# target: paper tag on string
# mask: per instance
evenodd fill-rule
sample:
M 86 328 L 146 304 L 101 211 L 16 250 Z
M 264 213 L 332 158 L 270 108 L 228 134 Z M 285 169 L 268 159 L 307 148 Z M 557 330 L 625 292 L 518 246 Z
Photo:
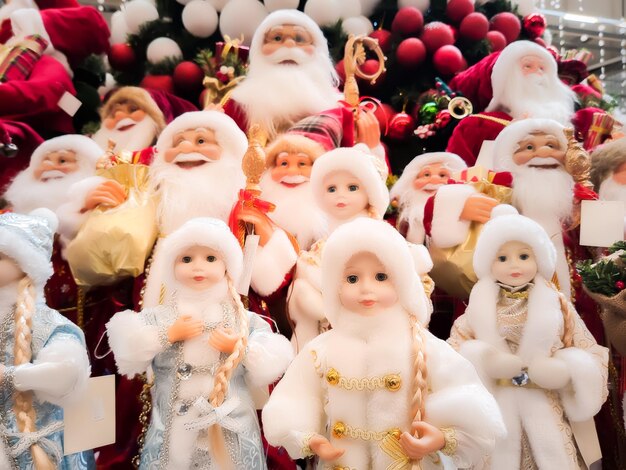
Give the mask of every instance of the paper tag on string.
M 66 91 L 62 96 L 57 104 L 60 108 L 70 116 L 74 116 L 78 110 L 82 105 L 81 101 L 71 94 Z
M 247 235 L 243 251 L 243 267 L 241 276 L 237 288 L 237 292 L 241 295 L 247 296 L 249 291 L 254 261 L 259 244 L 260 239 L 259 235 Z
M 115 375 L 106 376 L 90 378 L 84 395 L 76 402 L 71 404 L 64 408 L 64 456 L 114 443 L 115 439 Z
M 580 244 L 584 246 L 607 247 L 616 242 L 624 239 L 624 223 L 625 207 L 623 202 L 619 201 L 585 200 L 581 202 Z
M 492 170 L 494 166 L 494 157 L 493 153 L 495 140 L 484 140 L 478 154 L 475 166 L 481 166 L 489 170 Z

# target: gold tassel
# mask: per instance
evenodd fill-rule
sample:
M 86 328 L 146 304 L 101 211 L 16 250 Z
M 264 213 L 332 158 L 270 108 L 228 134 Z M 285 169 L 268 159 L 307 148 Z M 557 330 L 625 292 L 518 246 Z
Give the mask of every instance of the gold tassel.
M 411 460 L 406 454 L 400 443 L 399 439 L 393 434 L 389 434 L 381 441 L 380 448 L 394 461 L 390 464 L 389 464 L 386 470 L 406 470 L 410 468 Z

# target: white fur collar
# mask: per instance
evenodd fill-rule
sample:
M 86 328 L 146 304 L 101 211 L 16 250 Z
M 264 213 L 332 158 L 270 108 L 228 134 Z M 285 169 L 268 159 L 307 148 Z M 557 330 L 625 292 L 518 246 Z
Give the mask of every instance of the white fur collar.
M 386 335 L 390 336 L 399 330 L 405 330 L 410 327 L 409 319 L 409 315 L 399 303 L 394 306 L 384 310 L 379 311 L 376 315 L 370 316 L 363 316 L 350 311 L 342 307 L 337 316 L 337 319 L 332 328 L 345 335 L 357 337 L 366 341 L 374 337 L 381 337 Z

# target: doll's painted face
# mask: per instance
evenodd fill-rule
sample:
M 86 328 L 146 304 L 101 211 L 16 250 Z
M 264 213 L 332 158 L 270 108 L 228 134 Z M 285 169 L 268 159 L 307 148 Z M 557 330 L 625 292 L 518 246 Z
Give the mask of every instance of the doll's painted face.
M 413 181 L 413 186 L 416 190 L 431 194 L 433 194 L 441 186 L 447 183 L 450 177 L 450 170 L 442 163 L 435 162 L 424 166 Z
M 13 259 L 1 252 L 0 253 L 0 288 L 4 287 L 22 279 L 25 275 L 18 265 Z
M 509 241 L 501 246 L 497 253 L 492 265 L 492 274 L 497 281 L 503 284 L 514 287 L 522 286 L 533 280 L 538 271 L 535 255 L 531 247 L 524 243 L 517 241 Z
M 172 147 L 166 150 L 164 154 L 164 160 L 168 163 L 173 163 L 184 169 L 191 169 L 220 159 L 222 150 L 218 143 L 213 130 L 206 128 L 199 128 L 195 129 L 189 129 L 174 135 Z
M 314 40 L 312 34 L 302 27 L 297 25 L 283 24 L 270 28 L 265 35 L 261 49 L 262 54 L 275 60 L 277 64 L 286 65 L 301 65 L 303 59 L 306 60 L 307 56 L 312 56 L 315 51 Z
M 348 261 L 345 267 L 339 294 L 341 304 L 350 311 L 364 316 L 374 316 L 382 309 L 389 308 L 397 303 L 398 297 L 396 290 L 387 269 L 372 252 L 360 252 L 352 256 Z
M 329 215 L 340 220 L 348 220 L 367 209 L 369 202 L 367 192 L 358 179 L 348 171 L 340 170 L 329 174 L 323 179 L 324 193 L 322 204 L 322 209 Z
M 542 132 L 533 132 L 522 139 L 518 144 L 518 149 L 513 153 L 513 162 L 518 165 L 544 169 L 555 169 L 563 165 L 565 156 L 565 149 L 557 137 L 551 134 Z
M 626 163 L 623 163 L 613 172 L 612 179 L 616 182 L 621 185 L 626 185 Z
M 68 174 L 76 172 L 79 168 L 78 159 L 76 153 L 72 150 L 59 150 L 47 153 L 41 162 L 33 171 L 34 179 L 44 182 L 51 180 L 64 178 Z
M 221 255 L 218 252 L 207 247 L 196 245 L 183 250 L 176 259 L 174 269 L 174 273 L 176 280 L 186 287 L 193 290 L 200 291 L 210 288 L 224 278 L 226 271 L 226 267 Z
M 285 152 L 280 152 L 276 158 L 275 164 L 270 171 L 271 178 L 276 182 L 288 187 L 292 188 L 309 181 L 313 162 L 310 156 L 302 152 L 295 153 Z
M 142 121 L 146 115 L 146 112 L 136 103 L 129 100 L 121 100 L 112 106 L 111 110 L 107 117 L 103 121 L 104 126 L 108 129 L 111 130 L 115 129 L 121 131 L 125 131 L 130 129 L 135 126 L 138 122 Z

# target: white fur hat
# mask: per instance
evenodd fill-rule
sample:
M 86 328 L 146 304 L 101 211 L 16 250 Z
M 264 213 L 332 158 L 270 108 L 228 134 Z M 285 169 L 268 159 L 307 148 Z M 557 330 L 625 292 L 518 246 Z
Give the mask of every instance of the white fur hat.
M 389 203 L 389 192 L 373 161 L 374 157 L 354 148 L 339 148 L 326 153 L 315 160 L 311 173 L 311 185 L 318 204 L 320 204 L 325 193 L 324 180 L 331 172 L 344 170 L 354 175 L 365 188 L 370 203 L 381 217 L 385 214 Z
M 491 269 L 497 253 L 501 246 L 510 241 L 516 241 L 524 243 L 531 247 L 537 260 L 538 270 L 544 279 L 550 280 L 555 272 L 556 260 L 556 250 L 545 229 L 533 220 L 519 214 L 515 208 L 509 205 L 498 205 L 493 209 L 490 221 L 485 224 L 477 242 L 473 258 L 474 271 L 479 279 L 491 276 Z
M 250 52 L 250 66 L 254 68 L 254 62 L 262 57 L 261 49 L 263 45 L 265 35 L 271 28 L 282 25 L 294 25 L 302 27 L 311 34 L 313 38 L 313 42 L 318 54 L 327 57 L 329 53 L 327 41 L 319 26 L 307 15 L 302 12 L 295 9 L 284 9 L 274 11 L 267 16 L 256 29 L 251 41 Z
M 324 311 L 331 324 L 336 320 L 341 307 L 339 292 L 346 264 L 355 253 L 368 252 L 375 254 L 388 270 L 389 278 L 396 288 L 399 300 L 405 309 L 423 325 L 427 325 L 430 314 L 423 286 L 416 270 L 416 261 L 405 239 L 387 222 L 361 217 L 340 226 L 329 237 L 323 250 L 321 267 L 322 271 L 322 293 L 324 304 Z
M 206 128 L 214 131 L 217 142 L 223 150 L 226 155 L 233 157 L 241 161 L 248 145 L 246 135 L 229 116 L 222 112 L 216 111 L 194 111 L 184 113 L 172 121 L 164 128 L 159 137 L 156 144 L 156 154 L 155 159 L 162 159 L 165 151 L 172 147 L 175 134 L 189 130 L 193 130 L 199 128 Z
M 29 167 L 30 172 L 39 166 L 47 154 L 63 150 L 75 152 L 77 157 L 79 166 L 83 169 L 95 172 L 98 159 L 105 154 L 101 147 L 90 138 L 83 135 L 75 134 L 69 134 L 49 139 L 38 146 L 31 156 Z
M 227 273 L 233 282 L 237 283 L 241 274 L 243 259 L 243 253 L 238 241 L 224 222 L 218 219 L 203 217 L 199 217 L 188 221 L 165 238 L 158 250 L 154 260 L 155 271 L 162 274 L 166 286 L 174 280 L 174 266 L 176 258 L 181 254 L 182 250 L 196 245 L 210 248 L 220 253 L 223 257 Z
M 26 215 L 8 212 L 0 215 L 0 252 L 8 256 L 17 262 L 21 270 L 29 276 L 38 290 L 43 288 L 46 282 L 53 273 L 51 259 L 55 232 L 58 224 L 58 220 L 53 212 L 42 207 Z
M 567 149 L 567 140 L 563 131 L 565 127 L 556 121 L 548 119 L 526 119 L 518 121 L 514 121 L 502 130 L 495 140 L 493 150 L 494 154 L 494 171 L 511 171 L 515 165 L 512 159 L 513 155 L 518 148 L 518 143 L 526 136 L 534 132 L 543 132 L 555 135 L 564 148 L 562 149 Z
M 413 182 L 422 169 L 427 165 L 435 163 L 442 163 L 453 172 L 457 172 L 467 168 L 467 165 L 461 157 L 453 153 L 447 152 L 433 152 L 416 156 L 404 169 L 401 176 L 394 185 L 391 190 L 391 199 L 399 198 L 412 187 Z
M 493 94 L 491 101 L 485 111 L 492 111 L 497 109 L 505 95 L 512 71 L 519 67 L 518 63 L 521 58 L 528 55 L 540 56 L 545 62 L 548 69 L 544 71 L 547 77 L 558 80 L 557 65 L 556 61 L 546 48 L 539 45 L 533 42 L 532 41 L 516 41 L 511 43 L 503 49 L 496 61 L 492 70 L 491 79 Z

